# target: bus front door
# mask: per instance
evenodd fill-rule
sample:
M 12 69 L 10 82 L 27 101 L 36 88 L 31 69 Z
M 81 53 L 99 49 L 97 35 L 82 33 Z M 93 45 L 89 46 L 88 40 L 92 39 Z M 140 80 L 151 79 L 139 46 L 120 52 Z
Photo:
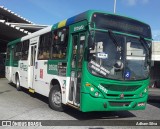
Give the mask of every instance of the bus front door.
M 80 105 L 80 88 L 81 84 L 82 68 L 82 63 L 84 50 L 85 40 L 85 33 L 77 33 L 79 34 L 74 34 L 72 37 L 73 48 L 72 51 L 71 69 L 71 75 L 69 91 L 69 102 L 74 105 L 79 107 Z
M 28 81 L 29 85 L 30 90 L 31 89 L 35 89 L 33 87 L 35 79 L 34 75 L 35 65 L 35 60 L 36 52 L 37 44 L 35 43 L 36 44 L 31 44 L 30 47 L 30 55 L 29 53 L 30 57 L 29 60 L 30 58 L 29 65 L 29 77 L 28 75 L 29 79 L 29 83 Z

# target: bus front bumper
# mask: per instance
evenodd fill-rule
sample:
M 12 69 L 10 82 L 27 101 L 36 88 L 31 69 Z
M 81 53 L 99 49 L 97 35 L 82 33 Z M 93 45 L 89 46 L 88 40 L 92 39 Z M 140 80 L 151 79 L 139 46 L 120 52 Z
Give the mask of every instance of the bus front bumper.
M 82 93 L 81 96 L 81 110 L 82 112 L 99 111 L 112 111 L 129 110 L 143 110 L 145 109 L 148 97 L 148 95 L 144 96 L 143 98 L 133 99 L 122 99 L 116 100 L 118 99 L 113 99 L 97 98 L 93 97 L 89 94 Z

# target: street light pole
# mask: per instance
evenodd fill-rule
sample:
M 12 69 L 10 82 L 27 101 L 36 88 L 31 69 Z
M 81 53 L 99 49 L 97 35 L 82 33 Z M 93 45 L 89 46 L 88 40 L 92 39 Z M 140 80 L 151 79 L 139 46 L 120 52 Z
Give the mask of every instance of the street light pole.
M 114 15 L 116 12 L 116 0 L 114 0 Z

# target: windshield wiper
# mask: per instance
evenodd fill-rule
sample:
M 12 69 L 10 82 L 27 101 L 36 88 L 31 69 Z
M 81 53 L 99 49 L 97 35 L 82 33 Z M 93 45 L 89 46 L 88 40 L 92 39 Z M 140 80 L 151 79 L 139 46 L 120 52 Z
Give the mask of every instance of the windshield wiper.
M 119 59 L 116 61 L 113 67 L 116 69 L 114 70 L 122 70 L 124 67 L 123 63 L 121 59 L 121 55 L 122 49 L 118 42 L 116 37 L 112 31 L 110 30 L 108 30 L 109 35 L 111 39 L 115 45 L 117 49 L 117 51 L 120 55 Z
M 121 47 L 118 42 L 113 32 L 111 31 L 113 30 L 108 30 L 108 33 L 111 39 L 117 48 L 117 51 L 121 51 Z
M 146 52 L 146 56 L 149 57 L 149 47 L 148 47 L 146 42 L 144 38 L 140 36 L 140 39 L 139 40 Z
M 140 39 L 139 40 L 146 52 L 146 56 L 145 63 L 146 61 L 145 66 L 147 66 L 149 59 L 149 47 L 148 47 L 146 42 L 144 38 L 140 36 Z

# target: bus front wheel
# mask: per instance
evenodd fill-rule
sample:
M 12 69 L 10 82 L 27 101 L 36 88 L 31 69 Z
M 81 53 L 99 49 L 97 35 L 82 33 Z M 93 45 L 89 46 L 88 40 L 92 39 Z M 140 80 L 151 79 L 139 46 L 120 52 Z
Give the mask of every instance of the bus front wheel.
M 62 96 L 61 92 L 60 87 L 59 85 L 54 85 L 51 89 L 49 95 L 49 104 L 51 108 L 57 111 L 64 111 L 64 105 L 62 103 Z
M 17 73 L 16 80 L 16 88 L 19 92 L 21 89 L 20 82 L 19 75 Z

